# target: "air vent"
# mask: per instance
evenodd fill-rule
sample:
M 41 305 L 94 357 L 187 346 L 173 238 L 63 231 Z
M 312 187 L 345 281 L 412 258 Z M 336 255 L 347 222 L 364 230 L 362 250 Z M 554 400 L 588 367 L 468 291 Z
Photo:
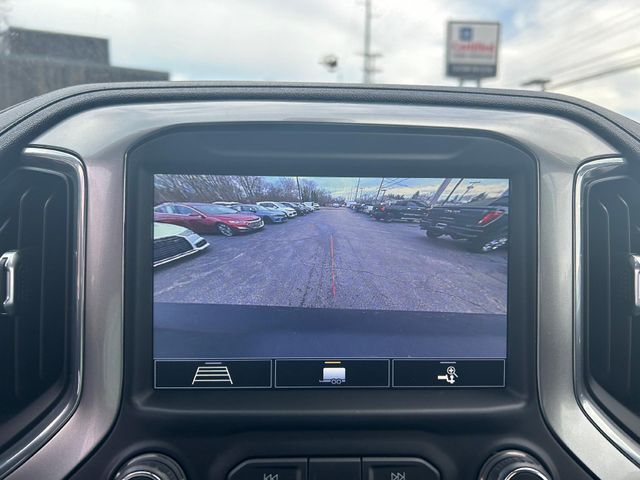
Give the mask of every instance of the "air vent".
M 585 345 L 587 382 L 591 395 L 618 425 L 637 440 L 640 440 L 640 318 L 636 303 L 638 272 L 634 266 L 636 255 L 640 255 L 640 184 L 626 175 L 594 181 L 587 186 L 584 219 L 584 279 Z
M 75 201 L 74 178 L 63 170 L 55 171 L 34 166 L 17 169 L 0 181 L 0 259 L 0 318 L 0 478 L 10 466 L 4 459 L 10 455 L 15 460 L 17 447 L 22 446 L 48 419 L 68 396 L 69 390 L 76 387 L 77 368 L 73 340 L 77 334 L 76 326 L 72 324 L 74 267 L 76 259 L 75 225 L 74 221 Z

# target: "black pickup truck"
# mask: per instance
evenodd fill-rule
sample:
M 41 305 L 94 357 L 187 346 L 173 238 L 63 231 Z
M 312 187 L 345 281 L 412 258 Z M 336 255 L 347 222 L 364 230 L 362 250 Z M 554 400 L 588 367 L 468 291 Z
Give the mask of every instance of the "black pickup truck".
M 400 200 L 387 204 L 382 204 L 374 207 L 372 214 L 375 219 L 386 221 L 400 220 L 419 221 L 427 211 L 427 205 L 422 202 L 415 200 Z
M 453 239 L 466 239 L 471 249 L 478 252 L 488 252 L 506 246 L 508 242 L 508 233 L 509 197 L 505 195 L 487 204 L 447 204 L 431 207 L 421 220 L 420 228 L 425 230 L 428 238 L 437 238 L 447 234 Z

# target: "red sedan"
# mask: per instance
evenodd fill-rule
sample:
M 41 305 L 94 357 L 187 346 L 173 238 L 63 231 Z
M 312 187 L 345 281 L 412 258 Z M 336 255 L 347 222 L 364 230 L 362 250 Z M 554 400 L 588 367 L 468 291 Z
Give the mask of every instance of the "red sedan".
M 264 228 L 264 222 L 260 217 L 252 214 L 239 213 L 235 210 L 219 205 L 203 203 L 165 203 L 154 207 L 154 222 L 168 223 L 185 227 L 199 234 L 219 233 L 226 236 L 233 236 L 234 234 L 258 230 Z

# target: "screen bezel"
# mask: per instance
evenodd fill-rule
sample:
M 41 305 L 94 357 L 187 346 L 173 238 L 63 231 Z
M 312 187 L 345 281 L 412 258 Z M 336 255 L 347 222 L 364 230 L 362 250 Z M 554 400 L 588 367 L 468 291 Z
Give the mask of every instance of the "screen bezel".
M 398 126 L 350 125 L 281 122 L 277 123 L 236 123 L 177 127 L 154 133 L 127 153 L 127 174 L 125 286 L 136 295 L 125 295 L 125 391 L 137 398 L 141 408 L 164 408 L 180 411 L 188 407 L 211 413 L 239 413 L 247 410 L 276 412 L 285 417 L 298 410 L 310 411 L 327 410 L 335 412 L 337 408 L 360 400 L 363 412 L 379 410 L 382 401 L 388 411 L 422 411 L 445 407 L 454 412 L 456 404 L 500 407 L 515 406 L 535 390 L 535 240 L 537 232 L 536 173 L 535 159 L 524 147 L 499 136 L 470 130 Z M 450 390 L 356 390 L 343 392 L 271 390 L 190 390 L 166 391 L 153 389 L 153 351 L 152 336 L 153 274 L 151 265 L 153 208 L 153 175 L 157 173 L 178 173 L 330 176 L 356 176 L 366 170 L 366 176 L 509 178 L 510 184 L 507 357 L 505 388 Z M 257 150 L 267 142 L 274 142 L 288 152 L 298 148 L 307 154 L 302 161 L 275 149 L 265 153 Z M 234 154 L 234 138 L 243 138 L 242 150 L 255 149 L 250 159 L 240 162 Z M 397 150 L 380 155 L 377 142 L 394 145 Z M 318 138 L 318 143 L 309 146 L 300 139 Z M 433 147 L 436 153 L 424 154 L 425 146 Z M 286 139 L 292 140 L 290 146 L 276 143 Z M 322 144 L 321 151 L 308 151 Z

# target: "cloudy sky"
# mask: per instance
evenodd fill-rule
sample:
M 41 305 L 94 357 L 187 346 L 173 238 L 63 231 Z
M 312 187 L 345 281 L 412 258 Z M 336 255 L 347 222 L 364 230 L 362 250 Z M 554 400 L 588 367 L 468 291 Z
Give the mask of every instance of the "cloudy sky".
M 321 188 L 328 191 L 335 197 L 342 197 L 346 200 L 353 200 L 355 196 L 356 186 L 359 193 L 358 197 L 376 195 L 378 189 L 384 190 L 385 194 L 403 195 L 408 198 L 418 191 L 422 194 L 434 193 L 443 182 L 443 178 L 386 178 L 362 177 L 358 178 L 352 177 L 298 177 L 302 179 L 308 179 L 313 181 Z M 498 197 L 508 190 L 510 182 L 506 179 L 460 179 L 456 178 L 451 181 L 446 193 L 456 188 L 456 193 L 471 192 L 477 193 L 485 192 L 492 197 Z M 277 184 L 281 177 L 264 177 L 267 182 Z
M 0 0 L 10 25 L 110 38 L 113 65 L 170 71 L 172 80 L 239 80 L 349 82 L 361 82 L 363 14 L 362 0 Z M 444 53 L 446 22 L 450 20 L 501 21 L 502 29 L 498 77 L 484 82 L 484 86 L 513 88 L 534 77 L 550 78 L 559 86 L 552 91 L 584 98 L 640 120 L 640 68 L 565 86 L 564 82 L 640 63 L 640 11 L 638 0 L 372 0 L 374 5 L 373 48 L 382 54 L 375 83 L 453 85 L 458 81 L 444 76 Z M 318 60 L 327 53 L 339 57 L 340 67 L 336 73 L 327 72 Z

